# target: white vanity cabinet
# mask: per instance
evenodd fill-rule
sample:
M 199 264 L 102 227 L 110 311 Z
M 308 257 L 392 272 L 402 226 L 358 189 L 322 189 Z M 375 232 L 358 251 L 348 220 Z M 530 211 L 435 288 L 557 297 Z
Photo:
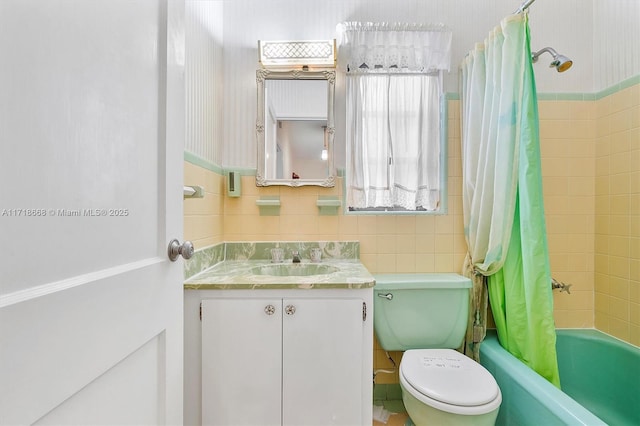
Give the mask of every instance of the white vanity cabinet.
M 218 425 L 242 424 L 251 425 L 299 425 L 306 424 L 329 425 L 361 425 L 360 403 L 362 390 L 361 376 L 362 346 L 364 324 L 362 312 L 364 300 L 357 298 L 333 299 L 282 298 L 218 298 L 202 300 L 203 424 Z
M 287 290 L 237 290 L 185 291 L 185 311 L 198 300 L 201 311 L 200 334 L 199 338 L 201 345 L 201 425 L 353 425 L 371 424 L 372 318 L 372 290 L 367 289 Z M 195 356 L 188 354 L 188 342 L 185 341 L 185 366 Z M 185 410 L 191 405 L 185 398 Z M 190 392 L 185 381 L 185 395 Z

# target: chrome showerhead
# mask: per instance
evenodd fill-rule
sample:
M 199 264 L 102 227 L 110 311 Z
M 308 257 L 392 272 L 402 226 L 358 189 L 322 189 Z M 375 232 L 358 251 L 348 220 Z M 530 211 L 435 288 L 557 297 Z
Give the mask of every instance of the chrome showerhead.
M 536 52 L 532 53 L 532 59 L 533 63 L 536 63 L 540 55 L 545 52 L 552 54 L 553 60 L 549 66 L 551 67 L 555 67 L 558 72 L 563 72 L 569 69 L 572 65 L 572 60 L 565 56 L 557 53 L 552 47 L 546 47 Z

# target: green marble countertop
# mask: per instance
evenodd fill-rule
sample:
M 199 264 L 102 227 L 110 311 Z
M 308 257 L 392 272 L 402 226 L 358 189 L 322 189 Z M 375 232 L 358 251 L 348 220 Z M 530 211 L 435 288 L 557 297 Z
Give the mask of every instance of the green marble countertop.
M 276 265 L 267 260 L 261 260 L 225 260 L 187 279 L 184 283 L 184 290 L 195 290 L 210 289 L 214 290 L 249 289 L 323 289 L 335 288 L 354 289 L 370 288 L 374 286 L 375 282 L 374 278 L 362 264 L 359 260 L 347 259 L 327 259 L 317 264 L 336 267 L 339 271 L 326 274 L 303 276 L 284 276 L 256 275 L 251 272 L 252 268 L 269 265 Z M 309 264 L 309 260 L 303 259 L 302 265 Z

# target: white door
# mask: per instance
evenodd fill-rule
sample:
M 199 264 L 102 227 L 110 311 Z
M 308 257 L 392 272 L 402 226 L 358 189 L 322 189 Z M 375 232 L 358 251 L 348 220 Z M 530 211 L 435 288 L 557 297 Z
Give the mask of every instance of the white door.
M 184 53 L 183 2 L 171 0 L 0 0 L 0 242 L 3 246 L 0 258 L 0 424 L 181 424 L 182 416 L 182 262 L 169 262 L 165 251 L 170 238 L 182 238 L 182 160 L 184 120 L 183 57 Z
M 270 426 L 281 425 L 282 353 L 282 300 L 278 298 L 221 298 L 203 300 L 201 305 L 202 321 L 202 424 L 223 426 L 234 425 L 253 425 Z

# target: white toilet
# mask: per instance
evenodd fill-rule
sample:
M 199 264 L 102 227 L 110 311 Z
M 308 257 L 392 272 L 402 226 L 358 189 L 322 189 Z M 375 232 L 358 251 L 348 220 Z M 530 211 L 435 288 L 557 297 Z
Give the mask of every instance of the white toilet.
M 471 280 L 456 274 L 381 274 L 375 276 L 376 282 L 374 289 L 374 330 L 382 348 L 389 351 L 404 351 L 399 373 L 404 405 L 409 416 L 416 426 L 431 425 L 470 425 L 479 426 L 495 424 L 502 398 L 500 390 L 493 376 L 482 366 L 470 358 L 454 350 L 461 345 L 466 331 Z

